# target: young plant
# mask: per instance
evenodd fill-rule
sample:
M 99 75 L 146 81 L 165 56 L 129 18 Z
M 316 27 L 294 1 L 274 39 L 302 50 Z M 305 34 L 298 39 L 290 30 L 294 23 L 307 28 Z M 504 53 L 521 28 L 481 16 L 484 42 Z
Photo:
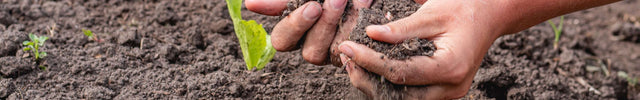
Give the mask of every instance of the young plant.
M 558 24 L 556 28 L 556 24 L 552 21 L 550 20 L 546 21 L 549 23 L 547 24 L 550 24 L 555 34 L 554 44 L 553 42 L 554 49 L 557 49 L 559 40 L 560 38 L 561 32 L 562 34 L 564 20 L 564 16 L 561 16 L 560 19 L 559 26 Z
M 44 42 L 49 38 L 45 36 L 37 36 L 33 34 L 32 35 L 30 32 L 29 37 L 31 41 L 25 41 L 24 40 L 23 45 L 28 46 L 23 49 L 25 51 L 32 51 L 34 54 L 35 60 L 38 60 L 47 56 L 47 53 L 45 52 L 40 52 L 39 50 L 44 44 Z
M 82 29 L 83 32 L 85 36 L 86 36 L 91 40 L 98 42 L 101 42 L 101 40 L 96 36 L 94 34 L 91 30 L 88 30 Z
M 234 25 L 235 33 L 239 41 L 241 48 L 244 60 L 247 66 L 247 70 L 252 70 L 254 67 L 258 70 L 262 69 L 273 57 L 276 51 L 273 47 L 270 41 L 270 37 L 262 26 L 262 25 L 253 20 L 248 20 L 250 21 L 243 20 L 241 16 L 241 12 L 242 0 L 226 0 L 227 6 Z
M 626 72 L 620 71 L 619 70 L 618 75 L 619 77 L 624 78 L 627 80 L 629 86 L 633 87 L 637 84 L 639 79 L 638 78 L 629 76 Z

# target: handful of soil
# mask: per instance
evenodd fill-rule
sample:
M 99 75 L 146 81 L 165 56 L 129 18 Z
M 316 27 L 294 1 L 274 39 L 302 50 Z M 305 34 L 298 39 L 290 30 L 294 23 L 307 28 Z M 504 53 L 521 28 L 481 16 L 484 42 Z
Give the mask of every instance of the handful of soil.
M 414 38 L 406 40 L 401 43 L 393 44 L 375 40 L 367 36 L 365 28 L 370 25 L 381 25 L 406 17 L 414 13 L 421 5 L 411 0 L 374 0 L 370 8 L 368 9 L 362 9 L 358 10 L 357 25 L 350 34 L 348 40 L 358 43 L 366 45 L 378 52 L 385 54 L 385 56 L 380 59 L 406 60 L 413 56 L 432 56 L 436 48 L 432 40 Z M 425 86 L 415 86 L 397 85 L 385 80 L 379 75 L 368 71 L 371 82 L 375 83 L 375 98 L 385 100 L 402 99 L 406 97 L 405 93 L 409 87 L 414 88 L 422 88 Z M 289 9 L 285 10 L 283 16 L 294 10 L 306 2 L 311 1 L 317 1 L 315 0 L 291 0 L 288 5 Z M 347 7 L 348 8 L 353 4 L 349 0 Z M 348 9 L 345 10 L 345 14 L 350 13 Z M 317 0 L 322 3 L 323 0 Z M 347 18 L 343 18 L 344 22 Z
M 432 56 L 436 48 L 432 40 L 413 38 L 397 44 L 392 44 L 375 40 L 374 40 L 367 35 L 365 28 L 370 25 L 382 25 L 408 16 L 414 13 L 421 6 L 411 0 L 378 0 L 373 2 L 370 9 L 361 9 L 358 13 L 357 25 L 350 34 L 349 40 L 353 41 L 357 43 L 364 44 L 376 51 L 385 54 L 385 57 L 381 57 L 381 59 L 406 60 L 413 56 Z M 396 85 L 386 80 L 381 76 L 372 72 L 368 72 L 373 83 L 376 83 L 374 88 L 376 93 L 376 99 L 392 100 L 393 99 L 402 99 L 407 97 L 406 93 L 408 88 L 423 88 L 426 86 L 416 86 Z M 401 67 L 400 65 L 395 67 Z
M 404 60 L 409 58 L 413 56 L 432 56 L 434 51 L 436 50 L 435 46 L 433 42 L 426 39 L 413 38 L 402 42 L 398 44 L 392 44 L 384 42 L 374 40 L 366 34 L 365 28 L 370 25 L 380 25 L 385 24 L 398 19 L 406 17 L 410 15 L 416 11 L 420 6 L 420 5 L 410 0 L 381 0 L 379 1 L 374 1 L 370 9 L 363 9 L 359 10 L 359 17 L 357 20 L 357 25 L 353 30 L 350 35 L 349 40 L 353 41 L 357 43 L 364 44 L 378 52 L 385 54 L 388 58 L 398 60 Z

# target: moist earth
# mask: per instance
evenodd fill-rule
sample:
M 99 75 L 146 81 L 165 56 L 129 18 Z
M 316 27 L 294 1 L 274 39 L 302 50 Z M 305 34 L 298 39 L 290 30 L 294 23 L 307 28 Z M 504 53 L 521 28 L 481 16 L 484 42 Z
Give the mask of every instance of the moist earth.
M 432 56 L 436 48 L 433 42 L 426 39 L 412 38 L 396 44 L 393 44 L 375 40 L 369 37 L 366 33 L 365 28 L 370 25 L 382 25 L 408 16 L 414 13 L 420 6 L 420 5 L 410 0 L 378 0 L 373 2 L 370 8 L 358 10 L 358 17 L 356 26 L 350 34 L 348 40 L 363 44 L 376 51 L 385 54 L 379 59 L 407 60 L 413 56 Z M 371 72 L 367 72 L 371 79 L 369 81 L 375 84 L 374 88 L 376 99 L 384 100 L 397 99 L 401 99 L 407 96 L 403 93 L 407 91 L 407 87 L 417 88 L 426 87 L 424 86 L 412 86 L 398 85 L 394 84 L 377 74 Z
M 359 99 L 362 94 L 351 86 L 344 68 L 329 66 L 317 66 L 305 62 L 300 55 L 300 50 L 289 52 L 278 52 L 272 61 L 261 71 L 246 71 L 242 56 L 224 0 L 43 0 L 2 0 L 0 4 L 0 99 L 12 100 L 19 99 L 335 99 Z M 637 0 L 628 0 L 605 6 L 572 13 L 565 16 L 565 28 L 560 40 L 558 50 L 553 48 L 553 32 L 548 24 L 542 23 L 519 33 L 505 36 L 495 41 L 480 67 L 468 93 L 463 99 L 640 99 L 638 84 L 634 88 L 624 79 L 617 76 L 617 72 L 624 72 L 636 77 L 640 76 L 640 45 L 635 38 L 640 27 L 640 12 Z M 22 41 L 28 40 L 28 33 L 50 37 L 41 49 L 49 54 L 37 64 L 33 59 L 31 53 L 23 51 Z M 276 16 L 265 16 L 253 13 L 243 8 L 244 19 L 253 19 L 263 24 L 269 32 L 280 18 Z M 91 41 L 81 33 L 83 28 L 92 30 L 103 42 Z M 608 70 L 609 76 L 602 70 L 585 70 L 591 66 L 599 66 Z M 39 69 L 43 65 L 47 69 Z

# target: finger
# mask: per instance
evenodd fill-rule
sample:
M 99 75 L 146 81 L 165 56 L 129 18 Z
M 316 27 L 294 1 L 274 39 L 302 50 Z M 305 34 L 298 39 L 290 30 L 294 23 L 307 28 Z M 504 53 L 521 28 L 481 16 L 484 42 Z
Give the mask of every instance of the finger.
M 304 9 L 297 9 L 292 13 L 288 16 L 281 20 L 274 28 L 272 32 L 272 43 L 275 49 L 279 51 L 287 51 L 291 50 L 295 48 L 298 42 L 304 34 L 316 21 L 319 17 L 322 11 L 322 9 L 319 3 L 314 1 L 306 3 L 303 7 L 300 7 Z
M 353 0 L 353 7 L 354 9 L 369 8 L 373 0 Z
M 426 0 L 414 0 L 414 2 L 421 4 L 423 4 L 428 1 Z
M 282 14 L 282 11 L 286 9 L 287 8 L 287 4 L 289 0 L 248 0 L 244 2 L 248 10 L 261 14 L 273 16 L 276 16 Z
M 435 57 L 420 56 L 416 56 L 406 60 L 393 60 L 386 57 L 381 53 L 379 53 L 371 49 L 364 45 L 355 43 L 350 41 L 344 41 L 340 46 L 340 51 L 350 58 L 353 62 L 367 70 L 381 75 L 391 82 L 396 84 L 411 85 L 424 85 L 438 83 L 453 83 L 461 81 L 467 73 L 463 73 L 467 71 L 463 69 L 455 69 L 455 67 L 445 66 L 440 66 L 439 61 L 435 61 L 439 58 Z M 452 70 L 456 70 L 455 74 Z
M 336 33 L 337 25 L 340 21 L 345 7 L 347 2 L 346 0 L 329 0 L 323 4 L 324 10 L 322 14 L 316 23 L 309 31 L 306 37 L 305 42 L 303 46 L 302 55 L 305 60 L 313 64 L 319 65 L 324 64 L 324 60 L 328 57 L 328 49 Z
M 341 55 L 341 57 L 345 63 L 345 69 L 346 69 L 350 79 L 350 81 L 354 87 L 355 87 L 366 94 L 369 97 L 375 96 L 374 87 L 373 89 L 374 85 L 369 79 L 370 79 L 369 74 L 362 69 L 362 68 L 357 66 L 353 61 L 349 61 L 347 57 L 345 55 Z
M 358 9 L 365 8 L 369 8 L 372 3 L 373 0 L 352 0 L 353 6 L 352 6 L 345 12 L 343 12 L 347 14 L 346 15 L 339 26 L 340 26 L 330 46 L 329 52 L 331 53 L 330 59 L 334 66 L 342 66 L 342 63 L 340 62 L 339 55 L 341 53 L 338 49 L 338 45 L 347 39 L 353 29 L 357 24 L 358 13 Z
M 422 14 L 426 12 L 419 11 L 408 17 L 389 23 L 385 25 L 373 25 L 366 27 L 366 32 L 368 36 L 375 40 L 382 41 L 390 43 L 399 43 L 407 39 L 416 38 L 416 37 L 421 38 L 429 38 L 445 32 L 444 25 L 441 24 L 444 19 L 440 17 L 434 15 Z

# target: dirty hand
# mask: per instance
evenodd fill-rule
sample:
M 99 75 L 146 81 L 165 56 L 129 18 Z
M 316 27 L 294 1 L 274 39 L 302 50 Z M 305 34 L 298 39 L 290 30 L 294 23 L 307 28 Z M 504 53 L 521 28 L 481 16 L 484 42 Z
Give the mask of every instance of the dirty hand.
M 422 56 L 415 56 L 407 60 L 380 59 L 384 54 L 375 51 L 364 45 L 348 41 L 342 42 L 339 46 L 339 50 L 344 54 L 339 57 L 345 65 L 351 81 L 352 85 L 371 97 L 378 95 L 374 89 L 374 85 L 368 76 L 367 71 L 381 75 L 387 80 L 395 84 L 406 85 L 419 85 L 425 87 L 409 87 L 404 93 L 408 99 L 451 99 L 463 97 L 469 89 L 476 72 L 481 64 L 483 57 L 495 40 L 502 35 L 518 32 L 550 18 L 571 12 L 610 3 L 618 0 L 570 0 L 560 1 L 550 0 L 532 1 L 510 0 L 474 0 L 461 2 L 456 0 L 428 0 L 420 9 L 410 16 L 384 25 L 373 25 L 366 28 L 367 35 L 376 40 L 391 43 L 397 43 L 414 37 L 433 40 L 437 49 L 432 57 Z
M 326 64 L 326 60 L 329 54 L 329 48 L 337 31 L 337 27 L 341 20 L 342 16 L 347 4 L 347 0 L 325 0 L 322 6 L 319 2 L 312 1 L 306 3 L 281 20 L 274 28 L 271 35 L 272 36 L 271 41 L 275 49 L 279 51 L 289 51 L 297 49 L 298 45 L 302 45 L 302 55 L 305 60 L 313 64 L 320 65 Z M 282 14 L 282 11 L 286 9 L 289 0 L 248 0 L 244 3 L 248 9 L 254 12 L 266 15 L 276 16 Z M 353 0 L 354 6 L 351 8 L 364 8 L 369 6 L 372 0 Z M 304 41 L 304 43 L 298 44 L 300 41 Z
M 492 12 L 482 11 L 477 4 L 475 0 L 462 2 L 453 0 L 429 0 L 420 9 L 410 16 L 384 25 L 373 25 L 366 28 L 367 35 L 373 39 L 380 41 L 391 43 L 398 43 L 415 37 L 432 40 L 437 47 L 437 49 L 432 57 L 424 56 L 416 56 L 406 60 L 380 59 L 384 54 L 375 51 L 364 45 L 349 41 L 342 42 L 338 49 L 345 55 L 341 55 L 341 59 L 345 65 L 352 84 L 366 94 L 372 96 L 376 95 L 373 84 L 366 72 L 367 71 L 379 74 L 389 81 L 395 84 L 408 85 L 427 85 L 429 86 L 419 88 L 415 87 L 407 91 L 408 98 L 423 99 L 448 99 L 459 98 L 465 95 L 468 90 L 476 71 L 482 62 L 482 58 L 494 40 L 501 35 L 495 33 L 503 33 L 495 29 L 493 23 L 484 18 L 491 18 Z M 490 0 L 486 2 L 494 2 Z

